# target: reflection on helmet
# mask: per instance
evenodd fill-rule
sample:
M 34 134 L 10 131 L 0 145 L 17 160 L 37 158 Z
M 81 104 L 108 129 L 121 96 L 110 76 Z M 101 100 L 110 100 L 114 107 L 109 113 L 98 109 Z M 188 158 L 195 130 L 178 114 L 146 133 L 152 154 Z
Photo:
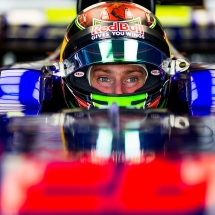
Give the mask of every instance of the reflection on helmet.
M 64 64 L 63 90 L 68 107 L 82 107 L 86 108 L 95 107 L 106 107 L 111 105 L 114 101 L 120 106 L 126 107 L 149 108 L 164 107 L 166 103 L 167 90 L 169 79 L 169 67 L 171 55 L 168 40 L 162 26 L 157 18 L 147 9 L 139 5 L 128 2 L 101 2 L 85 9 L 80 13 L 72 23 L 68 26 L 61 50 L 61 57 L 60 61 Z M 105 92 L 91 84 L 89 78 L 89 68 L 95 65 L 114 65 L 128 65 L 142 65 L 146 68 L 147 76 L 142 85 L 130 93 L 109 93 Z

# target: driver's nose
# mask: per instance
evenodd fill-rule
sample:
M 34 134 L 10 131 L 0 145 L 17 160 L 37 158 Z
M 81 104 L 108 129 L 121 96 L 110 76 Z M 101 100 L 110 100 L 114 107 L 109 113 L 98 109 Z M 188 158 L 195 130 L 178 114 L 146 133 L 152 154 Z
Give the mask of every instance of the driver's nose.
M 120 82 L 116 82 L 114 87 L 113 88 L 113 94 L 121 94 L 125 93 L 123 89 L 123 83 L 119 81 Z

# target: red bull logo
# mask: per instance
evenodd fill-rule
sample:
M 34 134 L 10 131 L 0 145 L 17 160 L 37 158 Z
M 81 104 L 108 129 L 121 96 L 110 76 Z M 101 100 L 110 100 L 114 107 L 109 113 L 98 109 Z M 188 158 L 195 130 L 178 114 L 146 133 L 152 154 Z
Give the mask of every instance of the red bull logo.
M 104 37 L 115 36 L 126 36 L 131 37 L 140 38 L 144 39 L 144 28 L 142 25 L 138 24 L 129 25 L 129 23 L 125 22 L 114 22 L 110 25 L 99 25 L 99 24 L 92 26 L 92 32 L 91 30 L 92 40 Z
M 93 35 L 101 33 L 111 32 L 122 31 L 128 31 L 136 33 L 144 34 L 144 29 L 142 25 L 138 24 L 132 25 L 127 24 L 129 23 L 123 22 L 113 22 L 113 24 L 108 26 L 100 25 L 95 25 L 93 26 L 91 34 Z

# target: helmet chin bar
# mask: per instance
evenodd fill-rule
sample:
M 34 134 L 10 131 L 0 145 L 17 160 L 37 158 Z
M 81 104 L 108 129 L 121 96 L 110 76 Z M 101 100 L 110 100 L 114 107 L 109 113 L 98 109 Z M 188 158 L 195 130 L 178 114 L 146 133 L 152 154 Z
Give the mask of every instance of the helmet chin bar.
M 91 97 L 94 107 L 102 108 L 106 108 L 111 106 L 114 102 L 117 106 L 121 107 L 125 107 L 130 108 L 128 107 L 140 108 L 144 109 L 148 95 L 147 93 L 143 93 L 132 95 L 107 95 L 91 93 Z

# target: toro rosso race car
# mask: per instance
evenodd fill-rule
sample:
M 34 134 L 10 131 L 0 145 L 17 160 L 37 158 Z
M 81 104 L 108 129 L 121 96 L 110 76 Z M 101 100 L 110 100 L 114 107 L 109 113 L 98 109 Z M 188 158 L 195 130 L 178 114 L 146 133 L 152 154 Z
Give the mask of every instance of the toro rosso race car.
M 83 1 L 78 1 L 76 6 L 81 15 L 68 27 L 61 49 L 56 54 L 42 61 L 28 64 L 16 64 L 1 69 L 0 84 L 0 100 L 1 116 L 0 120 L 1 180 L 1 213 L 5 215 L 24 214 L 140 214 L 215 214 L 215 133 L 213 109 L 214 87 L 214 67 L 191 63 L 177 52 L 166 40 L 165 34 L 153 33 L 151 29 L 147 29 L 145 25 L 154 26 L 159 25 L 159 21 L 147 10 L 142 11 L 148 22 L 140 28 L 139 24 L 119 20 L 110 24 L 94 17 L 98 31 L 104 31 L 101 37 L 114 35 L 118 38 L 111 37 L 113 44 L 117 45 L 117 52 L 111 52 L 111 48 L 107 44 L 108 38 L 101 38 L 106 42 L 96 41 L 94 37 L 92 45 L 87 43 L 92 37 L 92 31 L 87 31 L 87 18 L 94 6 L 85 5 Z M 91 59 L 96 59 L 98 64 L 98 46 L 101 53 L 109 53 L 101 60 L 110 60 L 111 53 L 121 62 L 122 52 L 117 31 L 113 35 L 110 30 L 120 26 L 121 21 L 121 27 L 132 30 L 144 28 L 144 40 L 154 42 L 149 45 L 143 42 L 143 33 L 138 39 L 137 60 L 144 55 L 148 61 L 141 62 L 142 68 L 148 71 L 146 84 L 156 83 L 156 87 L 148 91 L 144 88 L 129 97 L 132 107 L 123 102 L 125 99 L 124 95 L 120 97 L 110 95 L 108 97 L 89 86 L 83 90 L 82 86 L 86 86 L 85 66 L 96 62 Z M 155 60 L 145 53 L 149 50 L 156 56 L 162 56 L 162 62 L 160 69 L 154 69 L 161 61 Z M 103 10 L 106 2 L 101 2 L 95 6 L 97 10 L 107 17 L 109 10 Z M 122 4 L 130 18 L 133 10 L 128 2 L 115 3 L 117 6 Z M 147 3 L 136 2 L 154 12 L 154 0 Z M 156 47 L 161 46 L 165 49 L 164 53 L 155 48 L 154 38 L 158 38 L 160 42 Z M 74 38 L 69 34 L 74 31 L 74 26 L 78 28 Z M 110 97 L 112 102 L 107 105 L 103 102 Z M 76 50 L 74 55 L 68 55 L 70 50 Z M 125 51 L 123 62 L 132 63 L 125 59 Z M 129 53 L 134 49 L 129 45 Z M 91 97 L 86 93 L 91 89 Z M 166 56 L 171 53 L 171 60 Z M 129 34 L 127 40 L 132 41 Z M 115 10 L 115 15 L 120 13 Z M 95 30 L 94 26 L 88 27 Z M 159 28 L 158 32 L 164 32 Z M 110 9 L 116 8 L 111 5 Z M 69 81 L 74 82 L 71 86 Z M 83 47 L 79 48 L 80 43 Z
M 128 106 L 147 108 L 163 108 L 165 107 L 175 113 L 187 113 L 194 115 L 209 113 L 213 105 L 213 73 L 213 69 L 208 66 L 193 64 L 190 65 L 189 61 L 178 53 L 168 41 L 167 37 L 158 19 L 148 11 L 132 7 L 128 9 L 121 7 L 118 11 L 113 7 L 108 8 L 109 11 L 104 10 L 105 5 L 102 5 L 95 9 L 90 8 L 82 13 L 68 26 L 64 40 L 62 44 L 53 55 L 44 60 L 37 62 L 15 64 L 1 69 L 0 90 L 0 98 L 1 112 L 20 112 L 24 114 L 37 114 L 45 112 L 55 112 L 65 108 L 75 108 L 73 107 L 88 108 L 110 105 L 112 100 L 116 102 L 119 98 L 104 95 L 95 90 L 90 84 L 88 78 L 89 71 L 86 69 L 92 65 L 101 63 L 106 64 L 111 63 L 113 55 L 113 63 L 130 63 L 141 64 L 147 71 L 147 79 L 144 87 L 135 91 L 135 98 L 130 98 L 130 102 L 121 105 L 119 101 L 118 106 Z M 146 1 L 143 5 L 153 11 L 155 10 L 155 1 Z M 77 7 L 78 11 L 94 2 L 84 3 L 78 0 Z M 106 21 L 107 17 L 106 13 L 112 14 L 109 19 L 114 21 Z M 120 18 L 122 11 L 127 11 L 124 17 Z M 110 43 L 111 40 L 113 48 L 109 50 Z M 111 97 L 110 102 L 105 102 L 108 98 L 106 97 Z M 121 43 L 123 43 L 126 38 L 126 42 L 123 48 Z M 99 10 L 99 17 L 94 10 Z M 104 49 L 109 51 L 103 51 L 102 47 L 108 47 Z M 87 16 L 89 20 L 85 22 Z M 140 100 L 144 101 L 142 103 L 138 102 Z

